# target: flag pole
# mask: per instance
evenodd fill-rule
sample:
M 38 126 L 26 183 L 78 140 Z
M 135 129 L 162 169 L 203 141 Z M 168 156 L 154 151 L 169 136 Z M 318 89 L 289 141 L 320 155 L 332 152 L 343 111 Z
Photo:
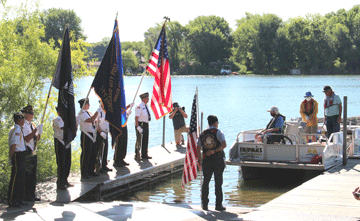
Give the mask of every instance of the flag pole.
M 196 98 L 197 114 L 197 133 L 200 140 L 200 134 L 201 130 L 200 132 L 199 121 L 199 108 L 198 93 L 198 87 L 196 87 Z M 202 167 L 201 165 L 200 172 L 200 189 L 202 188 L 203 182 L 202 171 Z M 201 150 L 200 148 L 200 152 L 201 154 Z M 199 155 L 198 158 L 199 160 Z M 202 191 L 201 192 L 202 194 Z
M 55 70 L 50 86 L 47 98 L 44 109 L 42 117 L 40 123 L 42 124 L 44 119 L 48 103 L 50 97 L 51 91 L 53 85 L 56 72 L 56 70 Z M 69 24 L 66 24 L 64 33 L 63 34 L 63 40 L 66 32 L 67 27 L 68 29 Z M 58 63 L 60 59 L 61 54 L 59 53 L 57 63 L 56 69 L 58 67 Z M 60 52 L 62 51 L 63 45 L 63 41 L 60 49 Z

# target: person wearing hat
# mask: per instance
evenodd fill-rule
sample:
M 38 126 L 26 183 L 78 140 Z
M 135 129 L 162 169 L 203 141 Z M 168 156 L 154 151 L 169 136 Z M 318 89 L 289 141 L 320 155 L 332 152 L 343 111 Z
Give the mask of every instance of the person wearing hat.
M 31 202 L 36 201 L 41 200 L 35 196 L 36 184 L 37 157 L 36 152 L 38 142 L 42 133 L 42 129 L 43 125 L 41 123 L 36 127 L 32 121 L 34 117 L 33 107 L 30 105 L 27 106 L 20 110 L 24 114 L 25 122 L 23 127 L 23 131 L 27 152 L 26 160 L 25 181 L 26 182 L 25 189 L 25 200 Z
M 14 127 L 10 129 L 8 141 L 9 145 L 9 157 L 10 163 L 12 167 L 11 172 L 11 176 L 9 185 L 8 190 L 8 203 L 9 207 L 19 207 L 22 205 L 26 205 L 24 196 L 25 180 L 25 166 L 26 148 L 25 144 L 24 135 L 22 131 L 22 127 L 24 126 L 25 121 L 24 116 L 19 111 L 18 113 L 14 113 L 13 118 L 15 123 Z
M 265 129 L 264 129 L 259 133 L 255 135 L 255 139 L 259 140 L 257 141 L 259 142 L 263 142 L 263 140 L 266 134 L 278 133 L 279 134 L 283 133 L 282 129 L 285 119 L 285 117 L 279 113 L 279 109 L 275 106 L 274 106 L 270 108 L 272 109 L 266 110 L 271 113 L 269 114 L 273 117 L 267 125 Z M 279 137 L 270 135 L 268 135 L 269 136 L 266 136 L 267 140 L 267 144 L 268 143 L 276 142 L 277 141 Z
M 325 87 L 324 85 L 323 92 L 325 93 L 324 104 L 324 121 L 326 125 L 327 133 L 327 137 L 330 138 L 331 134 L 340 131 L 340 126 L 342 110 L 342 103 L 340 97 L 334 93 L 334 92 L 330 86 L 326 85 Z
M 96 140 L 96 127 L 95 122 L 99 113 L 101 112 L 101 108 L 98 109 L 94 115 L 88 111 L 90 107 L 89 100 L 84 98 L 78 101 L 82 110 L 80 113 L 79 120 L 81 134 L 81 149 L 82 149 L 80 161 L 81 173 L 81 179 L 87 179 L 91 176 L 96 176 L 100 175 L 94 172 L 95 162 L 92 162 L 90 158 L 94 149 L 94 144 Z
M 318 109 L 318 103 L 314 98 L 313 100 L 313 96 L 309 90 L 307 93 L 306 91 L 304 98 L 305 98 L 302 102 L 300 106 L 300 112 L 302 119 L 306 124 L 305 133 L 311 134 L 317 134 L 318 121 L 317 117 Z M 307 135 L 307 142 L 311 142 L 309 141 L 315 142 L 316 140 L 316 136 L 314 135 L 310 138 Z
M 173 110 L 169 116 L 169 118 L 173 120 L 174 131 L 174 135 L 176 144 L 176 146 L 180 146 L 180 144 L 184 144 L 184 139 L 181 133 L 188 132 L 188 128 L 186 125 L 185 120 L 188 116 L 185 111 L 185 107 L 180 107 L 178 103 L 174 101 L 173 106 Z
M 74 185 L 69 183 L 67 179 L 70 173 L 71 163 L 71 143 L 70 143 L 65 146 L 64 139 L 63 140 L 64 133 L 63 129 L 64 125 L 64 122 L 60 115 L 59 111 L 57 106 L 56 109 L 58 115 L 57 117 L 53 119 L 54 141 L 55 150 L 57 167 L 57 189 L 64 190 L 68 188 L 69 187 L 73 187 Z
M 223 172 L 225 168 L 225 164 L 224 160 L 225 156 L 224 150 L 227 146 L 225 136 L 218 128 L 218 118 L 214 115 L 209 115 L 207 119 L 209 127 L 201 133 L 198 140 L 197 147 L 198 165 L 201 171 L 202 167 L 204 178 L 201 191 L 201 202 L 203 210 L 208 210 L 208 206 L 209 200 L 208 196 L 209 194 L 209 183 L 213 174 L 214 174 L 215 186 L 215 191 L 216 199 L 215 210 L 222 211 L 227 209 L 222 205 L 223 197 L 222 189 L 223 177 Z M 200 154 L 202 149 L 202 155 Z
M 137 141 L 136 139 L 135 152 L 135 160 L 140 160 L 140 148 L 141 150 L 141 158 L 144 159 L 149 159 L 153 158 L 148 155 L 148 150 L 149 128 L 149 123 L 151 120 L 151 116 L 147 104 L 149 101 L 149 93 L 144 93 L 140 95 L 141 101 L 141 103 L 136 106 L 135 111 L 135 126 Z

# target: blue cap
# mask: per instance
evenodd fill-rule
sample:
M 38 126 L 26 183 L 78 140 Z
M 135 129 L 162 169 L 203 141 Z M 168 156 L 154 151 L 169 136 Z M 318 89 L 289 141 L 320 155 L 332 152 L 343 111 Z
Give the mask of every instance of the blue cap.
M 304 97 L 313 97 L 313 96 L 309 90 L 308 92 L 306 92 Z

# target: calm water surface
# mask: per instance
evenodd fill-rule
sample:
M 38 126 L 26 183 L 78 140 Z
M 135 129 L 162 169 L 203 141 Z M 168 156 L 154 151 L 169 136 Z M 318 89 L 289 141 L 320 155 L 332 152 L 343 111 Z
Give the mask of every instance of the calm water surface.
M 358 116 L 360 77 L 356 76 L 322 76 L 318 77 L 308 76 L 181 76 L 172 78 L 172 90 L 173 102 L 179 102 L 180 106 L 185 106 L 189 117 L 185 122 L 189 124 L 191 106 L 195 91 L 197 86 L 199 93 L 199 110 L 204 113 L 204 128 L 207 124 L 206 117 L 211 114 L 217 115 L 220 123 L 218 128 L 225 133 L 228 146 L 225 150 L 227 158 L 229 149 L 234 142 L 238 133 L 244 130 L 262 128 L 268 123 L 270 116 L 266 110 L 276 105 L 282 114 L 288 119 L 300 116 L 299 107 L 305 93 L 310 90 L 319 104 L 319 117 L 323 117 L 322 101 L 324 97 L 322 90 L 324 85 L 330 85 L 337 94 L 343 99 L 343 95 L 348 97 L 348 116 Z M 267 202 L 298 185 L 300 183 L 276 183 L 253 181 L 255 182 L 244 182 L 239 179 L 238 166 L 227 166 L 224 173 L 224 180 L 223 189 L 225 206 L 232 206 L 255 207 Z M 128 197 L 128 200 L 160 202 L 161 203 L 179 203 L 200 204 L 200 180 L 195 180 L 183 189 L 181 187 L 181 173 L 168 179 L 160 184 L 151 186 Z M 153 116 L 150 126 L 150 134 L 149 147 L 160 145 L 162 140 L 163 119 L 156 121 Z M 141 79 L 140 75 L 135 77 L 124 77 L 127 103 L 131 103 Z M 75 82 L 77 86 L 75 90 L 76 101 L 86 96 L 94 77 L 87 77 Z M 134 110 L 128 122 L 128 153 L 134 152 L 135 140 Z M 145 77 L 141 87 L 139 93 L 147 92 L 151 94 L 154 81 L 152 77 Z M 165 143 L 173 141 L 173 128 L 171 120 L 166 116 L 166 129 Z M 98 99 L 92 91 L 90 97 L 90 111 L 95 112 L 98 107 Z M 214 184 L 212 180 L 210 188 L 210 203 L 214 203 L 215 199 L 214 192 Z M 80 142 L 78 137 L 73 144 L 74 149 L 79 147 Z M 109 159 L 113 158 L 113 150 L 109 149 Z M 137 97 L 134 103 L 139 103 L 141 99 Z M 148 153 L 151 155 L 151 148 Z M 78 103 L 76 107 L 79 110 Z

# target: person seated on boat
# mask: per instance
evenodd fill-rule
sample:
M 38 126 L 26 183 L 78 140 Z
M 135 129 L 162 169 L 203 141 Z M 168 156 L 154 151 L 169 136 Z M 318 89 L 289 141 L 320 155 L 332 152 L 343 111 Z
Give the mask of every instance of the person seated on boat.
M 306 91 L 304 98 L 305 98 L 302 102 L 300 108 L 300 113 L 303 121 L 306 122 L 305 133 L 310 134 L 317 134 L 318 121 L 317 117 L 318 109 L 318 103 L 314 98 L 313 100 L 313 96 L 309 90 L 307 93 Z M 314 135 L 311 136 L 309 135 L 306 136 L 307 142 L 316 142 L 316 136 Z
M 282 128 L 284 124 L 285 118 L 284 116 L 279 113 L 279 109 L 278 108 L 274 106 L 270 110 L 266 110 L 271 113 L 269 114 L 273 117 L 267 125 L 265 129 L 264 129 L 259 133 L 255 135 L 255 139 L 259 140 L 257 141 L 259 142 L 263 142 L 263 140 L 266 134 L 271 134 L 275 133 L 279 134 L 283 133 L 283 129 Z M 274 135 L 266 135 L 267 143 L 269 143 L 278 142 L 281 138 L 280 136 Z

